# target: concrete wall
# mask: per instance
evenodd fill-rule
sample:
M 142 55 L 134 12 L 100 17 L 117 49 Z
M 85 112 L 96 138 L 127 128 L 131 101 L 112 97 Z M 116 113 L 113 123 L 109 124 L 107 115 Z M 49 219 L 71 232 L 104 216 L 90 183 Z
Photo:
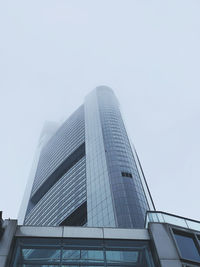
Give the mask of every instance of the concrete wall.
M 0 240 L 0 267 L 6 267 L 7 259 L 8 261 L 8 256 L 11 250 L 11 247 L 14 235 L 15 235 L 17 224 L 17 220 L 5 220 L 3 223 L 4 232 Z
M 150 223 L 149 226 L 149 231 L 152 242 L 153 241 L 155 248 L 157 252 L 157 255 L 160 261 L 161 267 L 182 267 L 177 250 L 176 249 L 175 245 L 168 227 L 168 225 L 159 223 Z

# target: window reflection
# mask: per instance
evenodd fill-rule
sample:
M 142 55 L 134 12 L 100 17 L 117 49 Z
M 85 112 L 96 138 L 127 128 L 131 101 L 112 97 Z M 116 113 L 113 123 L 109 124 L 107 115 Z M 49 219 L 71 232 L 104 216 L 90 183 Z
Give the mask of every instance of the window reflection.
M 183 232 L 178 232 L 174 230 L 174 236 L 179 250 L 182 258 L 185 259 L 197 262 L 200 262 L 200 256 L 199 252 L 197 248 L 196 239 L 195 241 L 195 237 L 192 233 L 191 235 Z
M 106 258 L 107 262 L 113 263 L 124 262 L 129 262 L 134 263 L 138 262 L 138 257 L 139 253 L 136 251 L 106 251 Z
M 150 251 L 148 242 L 142 241 L 119 240 L 75 239 L 62 239 L 54 238 L 56 239 L 46 238 L 17 238 L 13 258 L 10 267 L 51 267 L 60 266 L 64 267 L 87 266 L 118 266 L 123 267 L 127 266 L 148 267 L 155 267 Z

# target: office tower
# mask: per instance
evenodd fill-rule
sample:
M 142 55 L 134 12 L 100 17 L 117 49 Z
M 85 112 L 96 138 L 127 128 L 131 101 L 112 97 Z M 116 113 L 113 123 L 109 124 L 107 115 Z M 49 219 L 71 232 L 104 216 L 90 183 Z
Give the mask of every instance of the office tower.
M 26 210 L 24 221 L 24 225 L 35 225 L 56 226 L 60 225 L 69 226 L 89 226 L 131 228 L 143 228 L 146 211 L 152 208 L 151 198 L 143 176 L 137 156 L 129 140 L 119 108 L 119 104 L 112 90 L 105 86 L 101 86 L 94 89 L 85 99 L 84 104 L 79 107 L 48 139 L 43 140 L 37 158 L 37 162 L 32 181 L 28 186 L 30 192 L 27 203 L 24 207 Z
M 159 211 L 147 211 L 152 203 L 150 197 L 136 152 L 131 147 L 119 109 L 118 103 L 111 89 L 104 87 L 99 87 L 86 97 L 84 104 L 80 107 L 59 127 L 53 124 L 46 124 L 41 136 L 29 182 L 26 192 L 26 201 L 24 221 L 25 225 L 19 225 L 16 220 L 2 220 L 0 211 L 0 267 L 57 266 L 87 266 L 154 267 L 191 267 L 200 266 L 200 222 L 198 221 Z M 146 218 L 144 224 L 144 215 L 146 211 Z M 71 227 L 74 226 L 88 226 L 86 227 Z M 127 229 L 117 229 L 123 227 Z

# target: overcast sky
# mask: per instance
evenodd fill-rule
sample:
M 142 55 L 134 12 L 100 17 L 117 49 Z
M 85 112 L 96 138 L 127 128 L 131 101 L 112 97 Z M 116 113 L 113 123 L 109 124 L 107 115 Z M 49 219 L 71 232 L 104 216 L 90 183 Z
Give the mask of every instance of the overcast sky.
M 23 195 L 41 130 L 45 121 L 60 121 L 69 116 L 84 100 L 84 96 L 97 86 L 103 84 L 112 87 L 118 97 L 130 136 L 137 150 L 157 209 L 200 220 L 199 206 L 200 200 L 199 190 L 200 186 L 200 24 L 200 0 L 169 0 L 163 1 L 139 0 L 3 0 L 0 3 L 0 118 L 1 122 L 0 141 L 0 208 L 4 213 L 4 218 L 16 218 Z

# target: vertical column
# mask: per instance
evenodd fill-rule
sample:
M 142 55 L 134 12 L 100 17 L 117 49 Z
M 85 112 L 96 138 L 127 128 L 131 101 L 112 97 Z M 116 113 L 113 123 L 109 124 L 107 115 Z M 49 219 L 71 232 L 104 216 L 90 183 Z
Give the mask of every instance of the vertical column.
M 180 261 L 179 257 L 170 233 L 168 225 L 160 223 L 149 223 L 149 227 L 148 225 L 150 235 L 153 243 L 155 247 L 156 253 L 159 259 L 161 267 L 181 267 L 183 266 Z
M 85 98 L 85 132 L 86 154 L 86 162 L 87 196 L 88 225 L 88 226 L 115 227 L 116 225 L 113 206 L 110 186 L 108 173 L 105 152 L 102 130 L 99 111 L 98 103 L 97 99 L 96 90 L 94 90 Z

